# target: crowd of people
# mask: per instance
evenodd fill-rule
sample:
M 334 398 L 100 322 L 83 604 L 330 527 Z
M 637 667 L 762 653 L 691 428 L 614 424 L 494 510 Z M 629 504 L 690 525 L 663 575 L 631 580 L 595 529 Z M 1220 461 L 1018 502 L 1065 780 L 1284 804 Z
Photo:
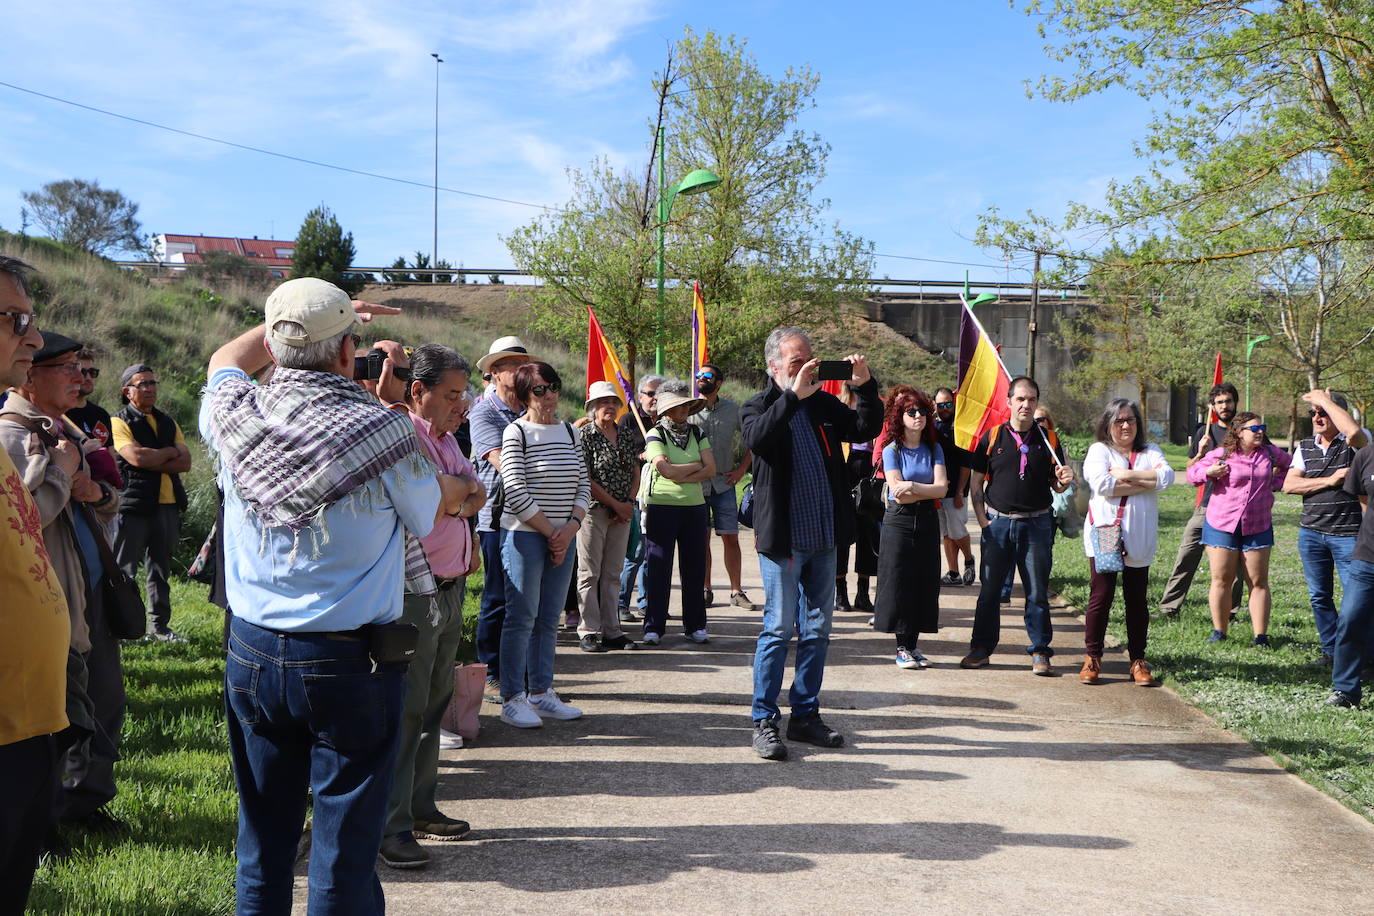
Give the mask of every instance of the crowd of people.
M 979 589 L 964 669 L 987 668 L 1000 640 L 1002 608 L 1019 573 L 1031 673 L 1055 675 L 1049 589 L 1057 507 L 1077 484 L 1089 492 L 1082 541 L 1090 572 L 1080 683 L 1100 684 L 1107 623 L 1120 579 L 1132 683 L 1157 684 L 1147 659 L 1148 579 L 1160 531 L 1158 496 L 1176 477 L 1134 402 L 1107 402 L 1076 476 L 1032 377 L 1009 383 L 1008 417 L 964 449 L 955 442 L 955 391 L 894 385 L 884 395 L 862 355 L 852 354 L 837 391 L 827 390 L 805 329 L 777 328 L 764 343 L 765 388 L 740 405 L 720 395 L 725 372 L 707 364 L 690 380 L 643 376 L 629 405 L 615 384 L 592 383 L 576 423 L 559 418 L 563 378 L 516 337 L 500 337 L 474 365 L 448 346 L 379 340 L 362 352 L 362 326 L 397 310 L 357 301 L 322 279 L 295 279 L 279 285 L 265 302 L 265 322 L 218 348 L 209 362 L 197 429 L 214 457 L 219 500 L 212 599 L 226 609 L 225 703 L 231 762 L 238 792 L 237 905 L 240 913 L 287 913 L 306 809 L 314 811 L 308 889 L 312 912 L 381 912 L 382 888 L 374 866 L 424 868 L 431 855 L 417 840 L 461 841 L 472 827 L 437 807 L 439 750 L 462 742 L 441 727 L 453 695 L 467 578 L 484 567 L 475 648 L 503 724 L 530 729 L 585 715 L 556 692 L 557 634 L 566 611 L 581 651 L 649 650 L 672 638 L 689 648 L 710 642 L 711 534 L 721 538 L 729 605 L 761 616 L 752 665 L 751 749 L 764 760 L 785 760 L 790 741 L 834 749 L 846 739 L 822 719 L 821 693 L 834 613 L 867 613 L 902 670 L 931 667 L 919 640 L 940 630 L 940 587 Z M 54 825 L 107 830 L 124 704 L 115 594 L 147 566 L 147 639 L 177 641 L 167 583 L 192 458 L 176 420 L 157 408 L 157 371 L 139 363 L 121 373 L 121 411 L 112 417 L 92 402 L 96 355 L 76 340 L 37 328 L 23 262 L 0 257 L 0 371 L 9 390 L 0 412 L 0 502 L 6 637 L 0 644 L 0 912 L 22 907 L 40 851 L 58 842 Z M 1229 639 L 1244 582 L 1254 647 L 1267 648 L 1274 492 L 1302 495 L 1299 546 L 1335 707 L 1359 705 L 1374 617 L 1374 526 L 1361 511 L 1374 484 L 1368 438 L 1337 393 L 1306 393 L 1314 433 L 1286 453 L 1224 383 L 1208 396 L 1216 420 L 1200 425 L 1190 444 L 1187 477 L 1200 491 L 1159 611 L 1176 615 L 1205 548 L 1210 564 L 1211 643 Z M 763 602 L 756 606 L 743 587 L 740 488 L 747 475 Z M 794 659 L 785 730 L 779 704 L 790 653 Z M 668 632 L 676 556 L 680 634 Z M 981 570 L 974 563 L 968 517 L 980 527 Z M 1345 600 L 1336 609 L 1332 577 L 1340 577 Z

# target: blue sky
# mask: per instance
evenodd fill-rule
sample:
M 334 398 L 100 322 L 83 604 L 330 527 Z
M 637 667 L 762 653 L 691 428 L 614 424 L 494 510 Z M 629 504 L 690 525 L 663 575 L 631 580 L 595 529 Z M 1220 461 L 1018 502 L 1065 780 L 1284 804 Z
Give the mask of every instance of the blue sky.
M 816 106 L 801 123 L 833 146 L 823 191 L 832 217 L 888 255 L 972 263 L 974 279 L 1006 279 L 1000 257 L 969 242 L 984 208 L 1060 214 L 1066 200 L 1098 201 L 1109 179 L 1131 177 L 1142 169 L 1131 148 L 1149 120 L 1148 105 L 1120 92 L 1064 106 L 1026 98 L 1024 82 L 1051 68 L 1033 19 L 997 0 L 850 4 L 624 0 L 269 3 L 21 2 L 22 12 L 9 17 L 0 81 L 225 140 L 425 183 L 432 181 L 435 66 L 429 52 L 441 53 L 439 182 L 444 186 L 532 203 L 560 205 L 570 197 L 565 168 L 586 166 L 597 155 L 638 171 L 646 163 L 653 75 L 685 25 L 743 37 L 765 73 L 780 75 L 789 65 L 809 65 L 821 77 Z M 312 167 L 159 131 L 0 87 L 0 227 L 18 229 L 21 192 L 69 176 L 96 180 L 138 201 L 145 232 L 293 237 L 308 209 L 325 202 L 355 238 L 359 261 L 372 266 L 431 246 L 431 191 Z M 469 267 L 511 267 L 501 236 L 532 218 L 532 208 L 440 193 L 439 255 Z M 964 266 L 880 257 L 875 272 L 896 278 L 962 278 Z

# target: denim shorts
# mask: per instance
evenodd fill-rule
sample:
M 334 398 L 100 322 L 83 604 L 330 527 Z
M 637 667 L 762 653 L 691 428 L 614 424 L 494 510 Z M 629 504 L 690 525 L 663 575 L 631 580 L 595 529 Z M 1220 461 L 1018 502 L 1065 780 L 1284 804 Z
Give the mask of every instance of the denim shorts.
M 1222 548 L 1232 550 L 1248 551 L 1273 547 L 1274 543 L 1273 526 L 1262 531 L 1247 535 L 1222 531 L 1204 521 L 1201 543 L 1205 546 Z
M 713 494 L 705 495 L 705 501 L 708 508 L 710 526 L 717 534 L 728 535 L 739 533 L 738 512 L 735 489 L 729 489 Z

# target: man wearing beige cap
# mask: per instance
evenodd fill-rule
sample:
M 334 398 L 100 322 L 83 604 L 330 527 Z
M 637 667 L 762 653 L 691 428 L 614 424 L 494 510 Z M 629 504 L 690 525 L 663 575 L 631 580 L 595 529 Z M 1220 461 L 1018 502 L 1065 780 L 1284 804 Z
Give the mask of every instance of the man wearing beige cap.
M 410 551 L 443 514 L 458 514 L 469 488 L 434 471 L 406 414 L 385 408 L 353 381 L 356 321 L 398 310 L 351 301 L 345 292 L 320 279 L 304 278 L 282 283 L 266 301 L 266 323 L 221 347 L 212 357 L 199 421 L 202 435 L 219 460 L 218 483 L 224 494 L 225 589 L 233 611 L 224 679 L 231 760 L 239 795 L 237 903 L 239 913 L 290 911 L 294 862 L 309 792 L 314 796 L 308 894 L 310 913 L 383 912 L 384 899 L 375 870 L 395 764 L 406 668 L 416 649 L 416 628 L 395 622 L 402 614 L 403 591 L 435 587 L 422 550 Z M 250 377 L 273 362 L 271 383 L 258 387 Z
M 476 638 L 477 660 L 488 666 L 486 698 L 499 703 L 500 647 L 506 608 L 506 579 L 500 551 L 501 531 L 499 508 L 503 503 L 497 484 L 500 474 L 500 449 L 505 428 L 525 413 L 515 393 L 515 371 L 523 364 L 536 360 L 519 337 L 507 336 L 494 341 L 487 352 L 477 363 L 478 372 L 492 375 L 485 396 L 470 410 L 468 419 L 472 445 L 472 462 L 490 498 L 478 515 L 477 528 L 485 571 Z

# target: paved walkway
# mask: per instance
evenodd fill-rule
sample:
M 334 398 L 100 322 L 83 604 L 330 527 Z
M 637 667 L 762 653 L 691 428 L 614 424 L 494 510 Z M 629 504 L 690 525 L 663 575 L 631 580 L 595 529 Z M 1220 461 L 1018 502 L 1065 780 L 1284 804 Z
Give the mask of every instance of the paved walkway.
M 523 732 L 500 723 L 491 704 L 483 706 L 483 734 L 474 747 L 443 753 L 440 788 L 445 810 L 475 824 L 470 842 L 427 845 L 435 858 L 426 870 L 406 873 L 381 868 L 390 912 L 403 914 L 577 912 L 859 912 L 886 909 L 945 912 L 1367 913 L 1374 909 L 1374 826 L 1284 771 L 1165 689 L 1140 689 L 1128 683 L 1125 657 L 1109 654 L 1101 687 L 1078 685 L 1082 625 L 1069 615 L 1055 618 L 1062 678 L 1033 678 L 1023 651 L 1019 596 L 1006 610 L 1003 645 L 989 670 L 961 671 L 976 590 L 944 589 L 941 633 L 921 645 L 936 667 L 912 673 L 892 665 L 892 638 L 869 630 L 861 613 L 837 617 L 822 701 L 826 720 L 847 735 L 847 746 L 832 751 L 792 743 L 788 762 L 762 762 L 749 747 L 750 668 L 758 615 L 732 608 L 711 608 L 711 644 L 697 647 L 674 633 L 656 650 L 584 655 L 566 634 L 560 642 L 556 684 L 565 698 L 587 710 L 586 718 Z M 746 550 L 746 587 L 761 600 L 754 555 Z M 723 582 L 717 539 L 716 579 Z

